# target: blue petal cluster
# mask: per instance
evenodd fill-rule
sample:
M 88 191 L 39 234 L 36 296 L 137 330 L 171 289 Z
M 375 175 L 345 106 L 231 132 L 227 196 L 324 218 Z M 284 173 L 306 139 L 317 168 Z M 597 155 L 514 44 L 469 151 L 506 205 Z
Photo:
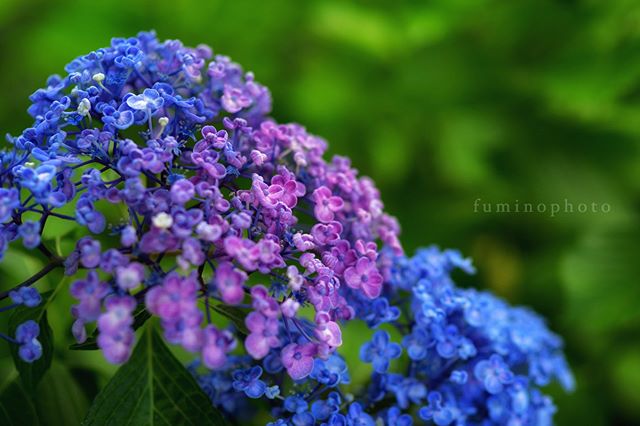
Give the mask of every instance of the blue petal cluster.
M 492 424 L 550 424 L 555 408 L 550 398 L 542 393 L 539 388 L 557 380 L 567 391 L 574 388 L 573 378 L 562 353 L 562 341 L 558 336 L 549 331 L 544 321 L 529 309 L 509 306 L 506 302 L 486 292 L 456 287 L 450 276 L 451 270 L 458 268 L 470 273 L 474 272 L 472 265 L 457 252 L 430 247 L 418 251 L 414 257 L 397 259 L 391 284 L 395 289 L 410 292 L 412 320 L 402 343 L 409 359 L 408 378 L 424 385 L 428 391 L 412 402 L 421 407 L 418 413 L 421 419 L 442 426 L 453 424 L 479 425 Z M 406 406 L 391 375 L 385 375 L 374 380 L 369 393 L 378 401 L 391 397 Z
M 14 338 L 0 333 L 0 337 L 14 344 L 18 345 L 18 355 L 24 361 L 30 363 L 34 362 L 42 356 L 42 346 L 38 338 L 40 331 L 39 324 L 32 320 L 28 320 L 17 326 Z M 35 289 L 31 287 L 20 287 L 11 291 L 8 295 L 13 303 L 10 305 L 1 309 L 0 312 L 11 309 L 21 305 L 30 308 L 38 306 L 42 300 L 40 293 Z
M 10 241 L 21 238 L 25 247 L 32 249 L 39 245 L 42 222 L 8 222 L 11 217 L 18 218 L 26 211 L 76 220 L 94 233 L 101 233 L 107 225 L 104 216 L 95 206 L 96 201 L 110 198 L 104 193 L 126 178 L 142 176 L 153 180 L 152 174 L 166 171 L 165 162 L 180 151 L 204 123 L 228 113 L 250 126 L 261 122 L 271 110 L 271 99 L 268 89 L 253 81 L 253 76 L 223 56 L 217 56 L 211 63 L 212 51 L 207 47 L 187 48 L 177 41 L 160 42 L 153 33 L 140 33 L 137 37 L 113 39 L 110 47 L 97 50 L 76 59 L 65 67 L 67 74 L 64 78 L 56 75 L 50 77 L 45 87 L 31 94 L 29 112 L 35 123 L 16 137 L 7 137 L 13 148 L 0 152 L 0 260 Z M 105 168 L 118 168 L 122 179 L 104 183 L 98 168 L 89 169 L 83 177 L 82 185 L 75 185 L 71 180 L 73 172 L 87 164 L 100 164 Z M 143 126 L 133 134 L 155 143 L 141 149 L 129 139 L 122 139 L 122 133 L 133 126 Z M 51 211 L 71 202 L 76 196 L 75 217 L 69 218 Z M 30 196 L 21 202 L 18 188 L 26 189 Z M 127 190 L 129 197 L 136 197 L 136 187 Z M 95 120 L 102 121 L 102 126 L 93 125 Z M 202 80 L 203 71 L 207 73 L 207 81 Z
M 17 327 L 16 332 L 15 339 L 19 346 L 18 352 L 21 359 L 30 363 L 38 359 L 42 356 L 42 346 L 37 338 L 40 332 L 39 324 L 32 320 L 28 320 Z

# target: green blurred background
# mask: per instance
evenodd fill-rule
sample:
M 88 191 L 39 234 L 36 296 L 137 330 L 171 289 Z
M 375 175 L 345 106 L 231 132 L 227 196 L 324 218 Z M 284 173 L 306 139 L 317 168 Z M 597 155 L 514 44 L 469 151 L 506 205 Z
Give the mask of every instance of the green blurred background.
M 407 252 L 427 243 L 457 248 L 474 257 L 479 274 L 460 283 L 489 288 L 514 303 L 529 305 L 548 317 L 550 326 L 565 337 L 568 356 L 577 376 L 578 391 L 568 397 L 552 388 L 559 410 L 556 420 L 560 425 L 640 424 L 640 242 L 640 3 L 634 0 L 584 1 L 521 0 L 508 2 L 487 0 L 375 1 L 177 1 L 113 0 L 106 2 L 74 0 L 1 0 L 0 5 L 0 131 L 15 134 L 31 123 L 26 113 L 28 95 L 75 56 L 106 45 L 112 36 L 130 36 L 141 30 L 156 29 L 160 38 L 178 38 L 190 45 L 209 43 L 215 52 L 230 55 L 273 91 L 275 119 L 299 122 L 330 141 L 331 152 L 351 156 L 356 167 L 377 182 L 388 210 L 400 219 Z M 63 389 L 75 396 L 60 402 L 82 408 L 111 371 L 98 353 L 67 353 L 68 322 L 52 320 L 59 348 L 54 368 L 43 385 L 53 394 Z M 482 203 L 561 203 L 566 199 L 569 203 L 609 204 L 610 213 L 511 214 L 482 212 Z M 1 272 L 8 282 L 38 266 L 36 260 L 24 255 L 7 259 Z M 8 383 L 15 373 L 3 363 L 0 385 Z M 49 316 L 68 317 L 65 305 Z M 91 372 L 99 368 L 103 378 L 95 382 Z M 478 212 L 473 211 L 475 199 L 481 199 Z

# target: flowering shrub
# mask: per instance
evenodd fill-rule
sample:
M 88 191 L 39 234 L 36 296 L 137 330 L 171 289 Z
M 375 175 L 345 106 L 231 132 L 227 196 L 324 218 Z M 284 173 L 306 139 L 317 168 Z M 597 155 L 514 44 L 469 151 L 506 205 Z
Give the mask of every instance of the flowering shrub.
M 349 424 L 411 424 L 415 417 L 438 424 L 548 424 L 554 409 L 551 401 L 537 389 L 555 379 L 571 389 L 571 377 L 561 353 L 561 342 L 533 312 L 509 307 L 489 294 L 455 288 L 448 275 L 455 266 L 472 272 L 471 264 L 455 252 L 427 249 L 411 259 L 403 257 L 396 220 L 384 213 L 379 194 L 371 180 L 359 177 L 346 158 L 323 159 L 328 144 L 296 124 L 278 124 L 268 117 L 272 103 L 267 89 L 225 56 L 214 56 L 208 47 L 187 48 L 177 41 L 159 42 L 153 33 L 141 33 L 136 38 L 112 40 L 112 45 L 76 59 L 66 67 L 66 77 L 54 76 L 31 96 L 34 125 L 10 140 L 11 148 L 0 153 L 0 257 L 14 241 L 44 254 L 50 262 L 39 272 L 3 295 L 14 302 L 1 310 L 42 308 L 42 297 L 31 285 L 57 267 L 73 278 L 70 290 L 77 302 L 71 310 L 76 348 L 100 347 L 109 363 L 125 363 L 132 355 L 136 330 L 152 315 L 158 318 L 166 340 L 198 355 L 189 368 L 215 407 L 237 421 L 246 421 L 250 400 L 263 399 L 278 425 Z M 338 350 L 344 339 L 341 327 L 351 320 L 361 320 L 375 332 L 360 350 L 360 359 L 371 366 L 374 374 L 367 389 L 349 389 L 350 370 Z M 24 363 L 38 362 L 47 351 L 39 339 L 42 323 L 30 318 L 16 325 L 14 335 L 4 335 Z M 51 250 L 43 236 L 64 221 L 76 222 L 85 231 L 68 254 Z M 402 339 L 392 339 L 389 328 Z M 155 338 L 139 344 L 152 345 Z

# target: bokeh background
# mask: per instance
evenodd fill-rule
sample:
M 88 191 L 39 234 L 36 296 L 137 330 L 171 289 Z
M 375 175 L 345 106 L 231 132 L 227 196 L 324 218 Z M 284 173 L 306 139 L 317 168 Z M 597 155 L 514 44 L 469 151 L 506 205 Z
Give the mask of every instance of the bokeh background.
M 559 425 L 640 424 L 640 129 L 640 3 L 633 0 L 522 0 L 509 2 L 492 0 L 366 1 L 331 1 L 111 0 L 106 2 L 75 0 L 0 0 L 0 131 L 16 134 L 31 122 L 25 112 L 30 94 L 74 57 L 107 44 L 112 36 L 130 36 L 141 30 L 156 29 L 160 38 L 178 38 L 191 45 L 206 43 L 242 64 L 273 91 L 275 119 L 299 122 L 330 141 L 331 153 L 349 155 L 358 169 L 377 182 L 388 210 L 399 218 L 404 230 L 402 240 L 408 252 L 426 243 L 458 248 L 475 259 L 479 273 L 471 278 L 460 277 L 460 284 L 488 288 L 516 304 L 527 304 L 546 316 L 551 327 L 565 337 L 569 360 L 577 376 L 577 392 L 568 396 L 552 388 L 559 411 L 556 418 Z M 50 313 L 58 348 L 53 368 L 43 384 L 43 392 L 68 394 L 57 403 L 80 413 L 112 370 L 97 353 L 68 354 L 69 323 L 55 318 L 68 318 L 68 303 Z M 609 213 L 482 213 L 482 203 L 563 203 L 609 204 Z M 18 253 L 2 265 L 0 280 L 9 281 L 39 267 L 37 258 Z M 0 386 L 6 387 L 15 376 L 0 345 Z M 481 199 L 478 211 L 474 211 L 474 200 Z

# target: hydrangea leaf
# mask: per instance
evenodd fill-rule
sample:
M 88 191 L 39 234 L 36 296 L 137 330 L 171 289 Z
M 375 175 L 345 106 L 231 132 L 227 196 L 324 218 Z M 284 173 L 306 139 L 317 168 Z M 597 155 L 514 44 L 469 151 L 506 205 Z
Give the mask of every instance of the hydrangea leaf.
M 97 339 L 99 332 L 97 329 L 87 339 L 87 340 L 82 343 L 78 343 L 70 345 L 68 349 L 75 350 L 95 350 L 99 349 L 97 345 Z M 136 309 L 133 316 L 134 317 L 134 321 L 132 325 L 133 330 L 136 330 L 143 326 L 147 320 L 151 317 L 150 313 L 140 304 Z
M 25 425 L 36 426 L 41 425 L 35 407 L 28 394 L 18 380 L 13 380 L 4 390 L 0 396 L 0 424 L 8 426 L 21 426 Z
M 95 425 L 171 425 L 175 424 L 190 425 L 225 425 L 226 421 L 220 412 L 215 409 L 209 399 L 202 391 L 195 380 L 169 350 L 151 326 L 147 325 L 128 363 L 124 364 L 96 398 L 83 423 L 84 426 Z
M 65 220 L 53 217 L 49 219 L 48 218 L 48 222 L 42 234 L 42 240 L 53 240 L 57 238 L 61 238 L 66 236 L 71 233 L 76 231 L 77 227 L 77 223 L 73 221 Z M 64 210 L 72 210 L 68 208 Z M 73 214 L 73 211 L 70 212 Z M 67 214 L 67 212 L 63 212 Z
M 211 307 L 218 313 L 229 319 L 235 326 L 239 332 L 245 335 L 249 335 L 249 331 L 245 324 L 245 319 L 248 314 L 246 310 L 233 306 L 221 304 L 218 304 Z
M 45 426 L 60 426 L 80 424 L 86 413 L 89 406 L 89 402 L 84 392 L 69 371 L 56 362 L 52 366 L 39 385 L 37 397 L 34 402 L 41 424 Z
M 42 301 L 37 307 L 31 308 L 22 305 L 15 308 L 9 319 L 9 335 L 14 336 L 19 325 L 29 320 L 33 320 L 39 324 L 40 332 L 38 339 L 42 346 L 42 357 L 32 363 L 27 363 L 20 358 L 18 353 L 19 349 L 18 345 L 11 344 L 11 352 L 14 362 L 26 391 L 33 392 L 45 373 L 49 368 L 51 364 L 53 353 L 53 333 L 47 318 L 46 308 L 53 292 L 50 291 L 42 294 Z
M 31 256 L 30 253 L 17 248 L 10 248 L 4 255 L 1 263 L 0 261 L 0 272 L 7 283 L 19 283 L 32 276 L 42 269 L 41 260 L 35 256 Z
M 35 398 L 29 394 L 19 380 L 14 380 L 7 385 L 0 395 L 0 424 L 11 426 L 26 425 L 61 426 L 80 424 L 88 408 L 89 403 L 85 394 L 68 370 L 55 362 L 42 380 L 38 387 L 37 397 Z

